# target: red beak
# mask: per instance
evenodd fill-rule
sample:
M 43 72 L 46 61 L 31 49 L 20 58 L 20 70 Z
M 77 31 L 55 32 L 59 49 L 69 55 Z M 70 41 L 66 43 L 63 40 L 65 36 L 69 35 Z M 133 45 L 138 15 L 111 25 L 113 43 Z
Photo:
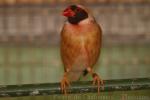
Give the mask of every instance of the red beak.
M 69 17 L 73 17 L 75 14 L 76 13 L 69 8 L 65 9 L 63 12 L 63 16 Z

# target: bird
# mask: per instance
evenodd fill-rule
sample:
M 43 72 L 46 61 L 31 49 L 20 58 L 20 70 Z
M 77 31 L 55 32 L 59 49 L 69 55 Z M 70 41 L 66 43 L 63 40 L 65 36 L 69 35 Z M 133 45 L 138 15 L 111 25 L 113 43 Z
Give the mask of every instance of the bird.
M 66 19 L 62 28 L 60 36 L 60 52 L 62 61 L 64 68 L 64 74 L 62 79 L 60 83 L 60 86 L 62 93 L 67 94 L 67 89 L 70 85 L 71 82 L 77 81 L 79 80 L 81 76 L 86 76 L 88 73 L 91 74 L 91 75 L 93 79 L 93 85 L 97 85 L 98 94 L 100 90 L 100 85 L 103 85 L 104 83 L 102 79 L 100 78 L 98 74 L 94 72 L 93 68 L 99 58 L 102 44 L 102 30 L 100 26 L 96 21 L 93 15 L 89 9 L 82 5 L 76 4 L 72 4 L 74 5 L 70 5 L 63 11 L 62 15 L 67 18 Z

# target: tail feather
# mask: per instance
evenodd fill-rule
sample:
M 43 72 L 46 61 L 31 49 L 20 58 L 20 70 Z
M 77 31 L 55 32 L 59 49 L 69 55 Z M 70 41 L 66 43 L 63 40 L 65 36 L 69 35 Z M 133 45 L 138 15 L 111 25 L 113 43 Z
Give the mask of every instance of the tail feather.
M 88 72 L 86 68 L 83 72 L 83 76 L 85 76 L 89 73 Z

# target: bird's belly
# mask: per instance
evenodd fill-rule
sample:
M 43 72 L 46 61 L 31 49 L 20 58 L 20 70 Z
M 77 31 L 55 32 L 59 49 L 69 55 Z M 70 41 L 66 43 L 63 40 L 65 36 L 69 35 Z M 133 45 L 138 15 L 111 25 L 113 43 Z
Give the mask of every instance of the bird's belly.
M 87 54 L 85 49 L 84 48 L 83 46 L 80 50 L 79 52 L 78 50 L 78 55 L 77 56 L 74 60 L 73 66 L 71 67 L 73 67 L 72 70 L 73 71 L 83 71 L 85 69 L 88 62 L 87 61 Z
M 85 57 L 86 53 L 84 49 L 80 49 L 78 52 L 78 49 L 76 53 L 77 55 L 74 59 L 74 61 L 71 67 L 69 73 L 68 71 L 68 76 L 71 81 L 75 81 L 79 79 L 83 73 L 86 68 L 86 62 L 87 64 L 86 60 L 87 62 L 86 57 L 86 55 Z

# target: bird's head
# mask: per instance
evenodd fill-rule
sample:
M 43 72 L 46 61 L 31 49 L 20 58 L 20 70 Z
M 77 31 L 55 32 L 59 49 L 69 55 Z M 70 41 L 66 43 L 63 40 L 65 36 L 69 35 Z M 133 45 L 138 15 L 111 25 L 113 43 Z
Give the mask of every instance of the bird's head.
M 88 14 L 86 10 L 82 7 L 78 5 L 70 5 L 70 6 L 66 8 L 63 12 L 63 16 L 67 17 L 69 22 L 69 23 L 73 24 L 77 24 L 81 21 L 87 18 L 88 18 Z

